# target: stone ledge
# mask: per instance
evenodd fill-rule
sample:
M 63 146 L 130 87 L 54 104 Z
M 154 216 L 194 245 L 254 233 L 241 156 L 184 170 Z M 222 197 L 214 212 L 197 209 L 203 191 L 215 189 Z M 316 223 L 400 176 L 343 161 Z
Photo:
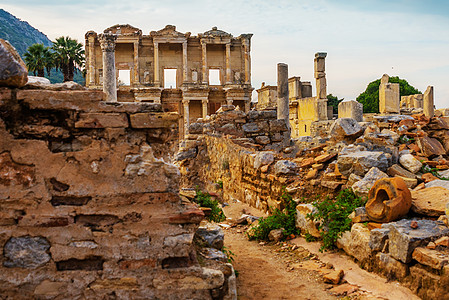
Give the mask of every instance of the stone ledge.
M 179 119 L 179 114 L 170 112 L 171 113 L 139 113 L 130 115 L 131 127 L 136 128 L 166 128 L 172 125 L 176 125 Z
M 128 128 L 128 119 L 126 113 L 81 113 L 78 120 L 75 124 L 75 128 Z

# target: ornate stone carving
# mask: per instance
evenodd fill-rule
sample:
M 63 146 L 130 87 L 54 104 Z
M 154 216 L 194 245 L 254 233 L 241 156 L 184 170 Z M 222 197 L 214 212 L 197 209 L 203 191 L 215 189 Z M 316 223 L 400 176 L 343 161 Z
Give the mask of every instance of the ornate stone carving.
M 186 38 L 190 37 L 191 33 L 189 32 L 183 33 L 176 31 L 176 26 L 172 25 L 166 25 L 165 28 L 162 29 L 158 31 L 152 31 L 150 32 L 150 36 L 157 37 L 165 37 L 182 38 Z
M 98 36 L 100 42 L 100 46 L 103 52 L 111 52 L 115 51 L 115 42 L 117 38 L 117 35 L 112 33 L 103 33 Z
M 221 30 L 217 30 L 219 29 L 216 27 L 212 27 L 212 29 L 203 33 L 204 34 L 198 34 L 198 36 L 203 38 L 208 37 L 232 37 L 232 35 L 231 34 Z

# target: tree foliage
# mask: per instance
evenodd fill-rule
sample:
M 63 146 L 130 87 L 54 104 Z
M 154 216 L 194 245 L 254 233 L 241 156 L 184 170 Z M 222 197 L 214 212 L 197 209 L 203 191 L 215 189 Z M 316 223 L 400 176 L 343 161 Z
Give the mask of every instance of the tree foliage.
M 337 96 L 333 96 L 332 94 L 328 94 L 330 95 L 327 95 L 328 102 L 328 106 L 332 106 L 333 108 L 333 113 L 336 114 L 338 113 L 338 104 L 344 100 L 344 98 L 340 99 L 339 100 Z
M 51 48 L 54 52 L 54 59 L 57 69 L 61 70 L 64 76 L 64 81 L 73 81 L 75 71 L 83 67 L 85 59 L 84 56 L 84 52 L 82 44 L 75 39 L 71 39 L 70 37 L 58 37 Z
M 363 109 L 364 113 L 379 113 L 379 88 L 381 80 L 382 79 L 378 79 L 370 83 L 369 83 L 365 91 L 358 96 L 356 100 L 363 104 Z M 409 84 L 407 81 L 396 76 L 397 77 L 390 77 L 389 80 L 390 83 L 399 83 L 400 87 L 400 96 L 404 96 L 422 93 L 417 89 Z
M 44 78 L 45 69 L 50 75 L 50 71 L 54 64 L 53 57 L 49 47 L 46 47 L 42 44 L 34 44 L 28 47 L 27 51 L 24 55 L 24 59 L 28 69 L 31 73 L 32 71 L 35 77 L 36 75 Z

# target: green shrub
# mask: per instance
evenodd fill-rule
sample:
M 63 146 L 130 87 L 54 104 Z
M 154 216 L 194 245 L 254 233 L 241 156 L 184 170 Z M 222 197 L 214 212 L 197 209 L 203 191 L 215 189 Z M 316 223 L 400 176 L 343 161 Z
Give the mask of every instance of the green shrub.
M 338 194 L 334 201 L 327 196 L 323 202 L 314 202 L 313 205 L 317 208 L 317 212 L 308 214 L 307 217 L 312 220 L 321 222 L 318 227 L 322 238 L 322 245 L 319 251 L 335 248 L 335 243 L 339 237 L 341 237 L 342 233 L 351 229 L 351 221 L 348 217 L 356 208 L 364 205 L 366 201 L 360 197 L 356 196 L 350 189 L 345 189 Z
M 219 205 L 219 202 L 216 200 L 211 198 L 210 194 L 202 192 L 201 190 L 197 189 L 196 192 L 196 196 L 194 200 L 199 206 L 211 208 L 211 213 L 207 218 L 209 221 L 220 222 L 225 220 L 226 218 L 222 210 Z
M 268 236 L 271 230 L 284 228 L 284 236 L 287 236 L 291 234 L 299 234 L 299 230 L 297 229 L 295 224 L 296 216 L 296 203 L 292 199 L 291 195 L 289 195 L 283 188 L 282 198 L 285 206 L 284 210 L 275 209 L 272 215 L 265 218 L 259 218 L 258 225 L 252 228 L 248 234 L 247 234 L 250 240 L 268 240 Z

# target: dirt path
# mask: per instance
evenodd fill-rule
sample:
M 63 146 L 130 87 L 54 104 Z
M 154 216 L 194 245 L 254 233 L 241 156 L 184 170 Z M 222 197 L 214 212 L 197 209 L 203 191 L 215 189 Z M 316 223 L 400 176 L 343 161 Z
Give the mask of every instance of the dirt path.
M 385 279 L 375 274 L 364 271 L 348 257 L 337 252 L 322 253 L 318 252 L 319 243 L 306 243 L 303 238 L 297 238 L 286 243 L 269 244 L 252 241 L 248 241 L 244 232 L 246 226 L 225 229 L 225 247 L 234 254 L 234 267 L 239 273 L 237 280 L 238 299 L 242 300 L 251 299 L 353 299 L 361 300 L 400 299 L 420 299 L 406 288 L 401 286 L 396 282 L 389 282 Z M 236 202 L 224 208 L 226 216 L 232 219 L 228 221 L 236 220 L 241 216 L 242 212 L 260 217 L 265 216 L 263 213 L 240 202 Z M 329 265 L 336 269 L 344 271 L 343 284 L 335 285 L 324 283 L 322 275 L 328 272 Z M 344 297 L 348 292 L 350 297 Z
M 310 254 L 299 249 L 286 254 L 285 252 L 275 252 L 281 248 L 278 246 L 261 246 L 258 242 L 252 241 L 248 241 L 242 231 L 236 228 L 232 228 L 225 230 L 225 246 L 235 254 L 233 264 L 239 275 L 237 279 L 237 287 L 240 300 L 255 299 L 338 299 L 328 293 L 326 289 L 327 285 L 324 284 L 320 276 L 314 272 L 292 268 L 292 265 L 298 260 Z M 258 216 L 262 216 L 261 212 L 246 206 L 240 203 L 235 203 L 224 209 L 227 216 L 236 219 L 241 215 L 243 208 L 252 214 Z

